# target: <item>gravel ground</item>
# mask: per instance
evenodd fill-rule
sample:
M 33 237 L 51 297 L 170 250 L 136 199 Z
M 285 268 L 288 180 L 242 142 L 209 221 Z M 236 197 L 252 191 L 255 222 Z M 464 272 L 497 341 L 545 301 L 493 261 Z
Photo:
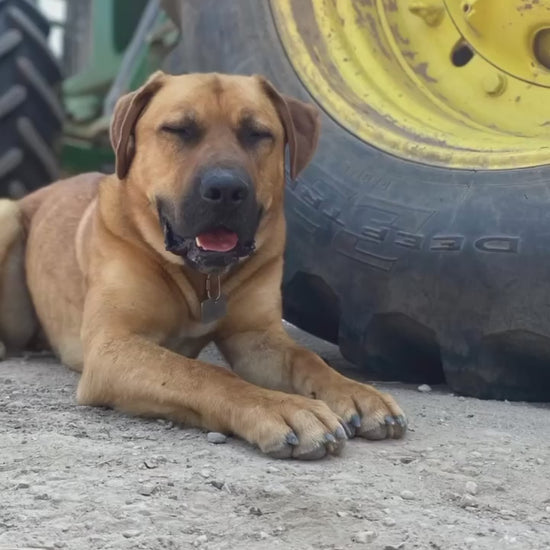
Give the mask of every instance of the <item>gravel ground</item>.
M 382 383 L 376 385 L 394 393 L 409 416 L 411 429 L 405 440 L 372 443 L 356 440 L 348 443 L 342 456 L 311 463 L 270 460 L 243 442 L 230 437 L 225 444 L 214 443 L 224 438 L 192 429 L 182 429 L 167 422 L 131 418 L 110 410 L 77 406 L 74 398 L 77 375 L 47 356 L 10 359 L 0 364 L 0 550 L 37 548 L 98 549 L 300 549 L 472 549 L 550 549 L 550 413 L 548 405 L 482 401 L 454 396 L 444 387 L 428 388 Z M 292 330 L 302 340 L 342 370 L 348 367 L 333 347 Z M 214 350 L 207 350 L 202 356 L 220 362 Z

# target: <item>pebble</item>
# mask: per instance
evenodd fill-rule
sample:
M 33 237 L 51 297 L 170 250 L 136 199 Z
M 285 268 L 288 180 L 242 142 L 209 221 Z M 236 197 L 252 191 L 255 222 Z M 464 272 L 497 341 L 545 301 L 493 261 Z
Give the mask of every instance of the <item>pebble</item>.
M 476 500 L 473 496 L 469 494 L 466 494 L 461 497 L 460 504 L 463 507 L 470 507 L 477 506 L 477 504 Z
M 21 482 L 16 485 L 16 489 L 26 489 L 30 487 L 30 484 L 26 482 Z
M 138 530 L 127 530 L 122 533 L 123 537 L 128 538 L 132 538 L 140 535 L 142 533 Z
M 545 513 L 550 513 L 550 506 L 546 506 L 545 511 L 547 512 Z
M 208 542 L 208 538 L 205 534 L 198 536 L 194 543 L 193 543 L 195 547 L 198 547 L 207 542 Z
M 388 517 L 383 519 L 383 524 L 388 527 L 394 526 L 396 525 L 396 521 L 392 518 L 390 517 Z
M 465 545 L 469 547 L 473 546 L 476 542 L 476 538 L 474 537 L 466 537 L 464 540 Z
M 511 510 L 503 509 L 500 511 L 501 515 L 508 517 L 516 517 L 517 515 L 517 513 Z
M 344 511 L 337 511 L 337 513 L 336 513 L 338 517 L 342 518 L 348 516 L 348 512 Z
M 224 434 L 217 432 L 209 432 L 207 435 L 207 440 L 209 443 L 216 444 L 223 444 L 227 442 L 227 438 Z
M 374 531 L 362 531 L 357 533 L 352 536 L 352 541 L 358 543 L 364 544 L 372 542 L 376 539 L 377 535 Z
M 137 493 L 143 496 L 151 496 L 155 491 L 156 487 L 153 485 L 143 485 L 138 489 Z
M 274 496 L 278 497 L 283 496 L 290 496 L 292 493 L 288 488 L 281 484 L 276 483 L 272 483 L 264 486 L 262 491 L 268 496 Z
M 217 489 L 220 490 L 224 487 L 224 483 L 223 481 L 213 480 L 208 483 Z
M 478 486 L 476 482 L 472 481 L 468 481 L 465 485 L 465 489 L 468 494 L 472 495 L 476 495 L 478 492 Z
M 260 531 L 259 536 L 260 540 L 264 540 L 268 538 L 269 538 L 269 534 L 264 531 Z
M 266 468 L 266 472 L 271 474 L 280 472 L 280 469 L 274 466 L 269 466 Z
M 414 500 L 415 498 L 415 496 L 413 492 L 408 490 L 403 490 L 400 494 L 401 498 L 404 500 Z
M 211 474 L 209 470 L 208 469 L 204 469 L 200 471 L 200 475 L 204 478 L 209 478 Z
M 417 390 L 422 393 L 428 393 L 432 391 L 432 387 L 426 384 L 422 384 L 418 386 Z
M 401 542 L 400 544 L 394 545 L 392 544 L 384 546 L 384 550 L 400 550 L 404 549 L 405 545 L 405 542 Z
M 543 459 L 539 457 L 539 458 L 536 459 L 536 463 L 540 465 L 546 464 L 545 463 L 544 459 Z

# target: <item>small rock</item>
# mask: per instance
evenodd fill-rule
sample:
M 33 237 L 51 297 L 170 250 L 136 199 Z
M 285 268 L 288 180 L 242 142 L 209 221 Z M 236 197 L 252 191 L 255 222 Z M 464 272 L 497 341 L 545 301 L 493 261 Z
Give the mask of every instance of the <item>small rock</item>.
M 138 494 L 139 494 L 143 496 L 150 496 L 155 492 L 156 488 L 154 485 L 143 485 L 138 488 Z
M 469 454 L 471 454 L 471 457 L 476 458 L 482 458 L 483 456 L 483 454 L 477 451 L 473 451 Z
M 471 495 L 470 494 L 466 494 L 461 497 L 460 501 L 460 505 L 465 508 L 469 507 L 473 507 L 477 506 L 477 502 L 475 498 Z
M 543 459 L 539 457 L 539 458 L 536 459 L 536 463 L 540 465 L 546 464 L 545 463 L 544 459 Z
M 141 533 L 140 531 L 136 530 L 127 530 L 122 533 L 123 537 L 128 538 L 132 538 L 140 535 Z
M 290 496 L 292 493 L 288 488 L 281 484 L 275 483 L 264 486 L 263 491 L 267 496 L 273 496 L 277 497 L 286 496 Z
M 415 498 L 414 493 L 411 491 L 407 490 L 403 490 L 400 494 L 401 498 L 404 500 L 414 500 Z
M 258 516 L 258 517 L 263 515 L 263 514 L 262 510 L 258 507 L 253 506 L 249 508 L 249 512 L 251 515 Z
M 209 470 L 208 469 L 204 469 L 200 471 L 200 475 L 204 478 L 209 478 L 211 474 Z
M 474 537 L 466 537 L 464 540 L 465 545 L 468 547 L 469 547 L 473 546 L 476 542 L 476 538 Z
M 511 510 L 506 509 L 502 509 L 501 511 L 500 509 L 500 514 L 506 517 L 516 517 L 517 515 L 517 513 Z
M 30 487 L 30 484 L 26 482 L 21 482 L 16 485 L 16 489 L 26 489 Z
M 223 488 L 224 484 L 224 482 L 223 481 L 213 480 L 211 481 L 208 482 L 208 483 L 217 489 L 220 490 Z
M 468 481 L 467 483 L 466 481 L 465 489 L 468 494 L 472 495 L 476 495 L 478 492 L 478 486 L 476 482 L 472 481 Z
M 207 435 L 207 440 L 209 443 L 216 444 L 222 444 L 226 443 L 227 439 L 227 438 L 224 434 L 217 432 L 209 432 Z
M 405 545 L 405 542 L 401 542 L 400 544 L 394 545 L 392 544 L 384 546 L 384 550 L 400 550 L 404 549 Z
M 269 466 L 266 468 L 266 472 L 272 474 L 280 472 L 280 469 L 274 466 Z
M 208 538 L 205 534 L 198 536 L 194 543 L 193 543 L 195 547 L 198 547 L 207 542 L 208 542 Z
M 341 518 L 348 516 L 348 512 L 344 511 L 337 511 L 336 515 Z
M 264 531 L 260 531 L 259 536 L 260 540 L 264 540 L 268 538 L 269 538 L 269 534 Z
M 432 387 L 426 384 L 422 384 L 418 386 L 417 390 L 422 393 L 428 393 L 432 391 Z
M 352 541 L 358 543 L 364 544 L 372 542 L 376 539 L 377 535 L 374 531 L 362 531 L 357 533 L 352 536 Z
M 386 517 L 385 519 L 384 517 L 383 524 L 388 527 L 395 526 L 396 522 L 392 517 Z
M 545 511 L 546 513 L 550 513 L 550 506 L 546 506 Z

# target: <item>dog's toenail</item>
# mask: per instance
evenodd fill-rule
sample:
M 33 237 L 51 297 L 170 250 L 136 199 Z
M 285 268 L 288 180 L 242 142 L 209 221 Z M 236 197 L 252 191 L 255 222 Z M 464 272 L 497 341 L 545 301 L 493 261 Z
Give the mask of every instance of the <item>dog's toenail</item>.
M 361 425 L 361 420 L 358 414 L 353 414 L 350 420 L 351 425 L 355 427 L 355 428 L 359 428 Z
M 351 432 L 350 434 L 347 434 L 345 429 L 343 426 L 339 426 L 335 431 L 335 437 L 340 440 L 347 439 L 347 437 L 351 436 Z
M 295 433 L 292 431 L 288 433 L 286 437 L 286 442 L 291 445 L 295 446 L 299 445 L 299 440 Z
M 396 420 L 400 427 L 405 428 L 407 427 L 407 422 L 405 417 L 401 415 L 400 415 L 396 417 Z

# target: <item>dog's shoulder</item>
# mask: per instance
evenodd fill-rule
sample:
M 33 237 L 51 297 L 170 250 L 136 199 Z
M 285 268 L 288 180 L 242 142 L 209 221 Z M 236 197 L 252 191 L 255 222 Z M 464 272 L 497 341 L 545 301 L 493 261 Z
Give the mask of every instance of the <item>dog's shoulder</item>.
M 73 201 L 77 203 L 89 203 L 97 195 L 99 184 L 106 175 L 98 172 L 82 174 L 54 182 L 27 195 L 18 201 L 22 211 L 25 224 L 28 226 L 34 216 L 42 207 L 51 202 L 68 201 Z

